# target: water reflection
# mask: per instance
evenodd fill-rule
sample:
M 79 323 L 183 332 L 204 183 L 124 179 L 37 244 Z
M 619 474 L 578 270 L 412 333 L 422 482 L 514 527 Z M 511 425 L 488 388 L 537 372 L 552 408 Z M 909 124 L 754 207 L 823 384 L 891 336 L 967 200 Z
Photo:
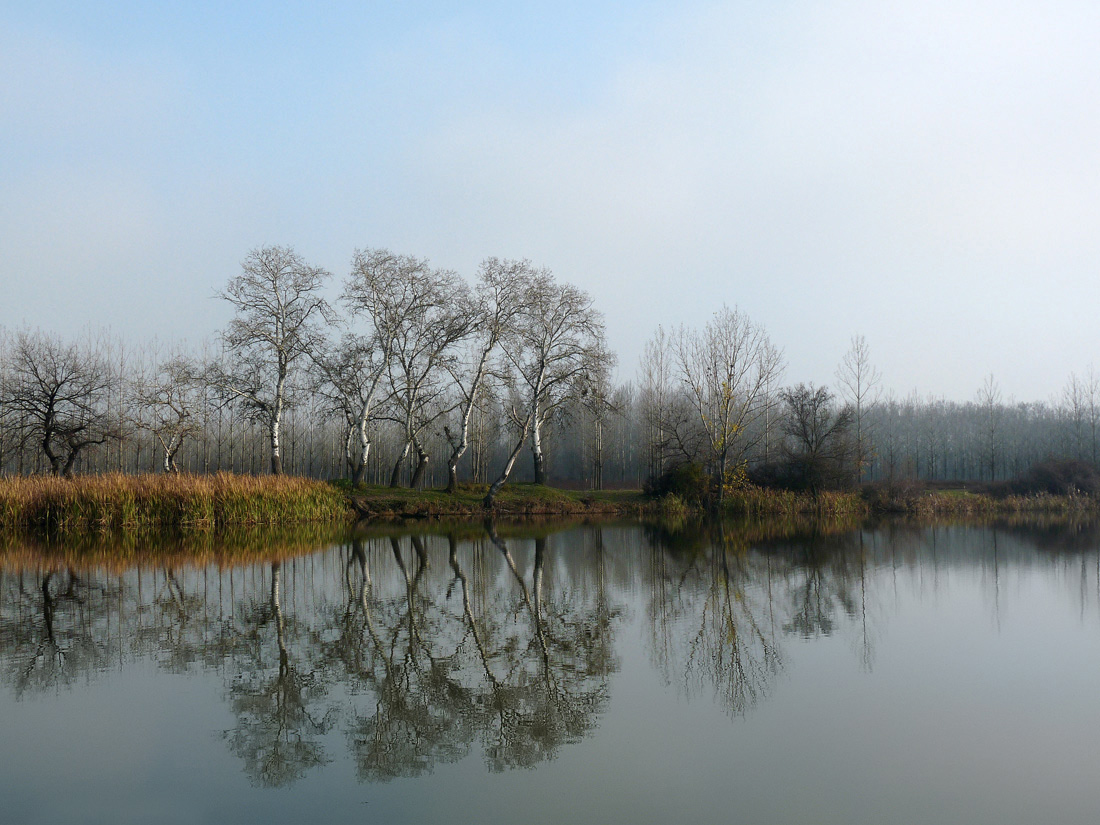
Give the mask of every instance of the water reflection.
M 360 781 L 377 782 L 427 773 L 476 753 L 490 772 L 537 766 L 589 735 L 609 708 L 627 619 L 639 623 L 650 662 L 666 683 L 689 695 L 712 695 L 730 716 L 741 717 L 765 701 L 784 673 L 785 649 L 849 631 L 860 667 L 874 669 L 876 629 L 900 584 L 934 595 L 962 570 L 979 575 L 996 619 L 1010 595 L 1009 579 L 1022 570 L 1041 569 L 1067 582 L 1067 596 L 1094 605 L 1100 594 L 1100 530 L 1094 524 L 999 524 L 981 528 L 890 523 L 855 530 L 809 524 L 778 531 L 774 525 L 586 526 L 559 532 L 488 525 L 478 532 L 355 537 L 319 553 L 236 566 L 188 566 L 173 554 L 158 569 L 94 567 L 53 551 L 36 555 L 21 547 L 0 560 L 0 674 L 15 697 L 70 690 L 140 662 L 153 662 L 165 672 L 216 676 L 235 723 L 221 737 L 256 786 L 287 786 L 333 760 L 350 758 Z

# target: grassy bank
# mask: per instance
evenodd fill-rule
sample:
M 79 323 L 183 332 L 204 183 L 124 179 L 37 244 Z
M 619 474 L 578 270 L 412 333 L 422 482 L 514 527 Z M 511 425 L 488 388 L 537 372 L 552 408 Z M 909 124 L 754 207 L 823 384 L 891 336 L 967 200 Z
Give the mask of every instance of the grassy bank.
M 113 474 L 66 479 L 36 476 L 0 479 L 0 529 L 57 532 L 143 528 L 177 528 L 218 529 L 229 526 L 349 522 L 352 514 L 345 495 L 327 483 L 294 477 L 256 477 L 224 474 L 210 475 L 148 475 L 130 476 Z
M 488 515 L 483 506 L 486 485 L 462 484 L 454 495 L 438 490 L 414 490 L 337 482 L 333 484 L 295 477 L 216 475 L 85 476 L 69 479 L 37 476 L 0 479 L 0 530 L 71 533 L 84 530 L 187 529 L 207 530 L 249 525 L 344 524 L 357 520 L 375 522 L 415 519 L 481 519 Z M 786 518 L 801 515 L 850 518 L 893 513 L 920 516 L 962 516 L 1025 513 L 1073 514 L 1100 511 L 1100 497 L 1081 495 L 992 496 L 986 493 L 913 487 L 875 487 L 856 492 L 830 492 L 817 495 L 747 486 L 728 495 L 721 509 L 723 515 L 741 518 Z M 676 518 L 705 513 L 707 508 L 671 494 L 655 500 L 636 490 L 592 491 L 565 490 L 534 484 L 508 484 L 501 490 L 491 515 L 506 518 L 522 517 L 657 516 Z
M 369 521 L 417 518 L 470 517 L 484 518 L 487 514 L 482 503 L 489 486 L 482 484 L 460 484 L 455 494 L 449 494 L 442 490 L 414 490 L 362 484 L 357 486 L 338 482 L 336 486 L 347 494 L 359 517 Z M 492 512 L 494 516 L 530 516 L 638 514 L 648 509 L 653 510 L 656 505 L 636 490 L 594 491 L 565 490 L 541 485 L 517 483 L 505 485 L 499 492 Z
M 749 486 L 728 494 L 720 509 L 722 515 L 738 517 L 767 518 L 784 518 L 797 516 L 852 517 L 893 514 L 924 517 L 1029 514 L 1065 515 L 1100 511 L 1100 498 L 1082 494 L 1066 495 L 1043 494 L 1020 495 L 995 495 L 958 489 L 947 490 L 918 487 L 868 487 L 860 491 L 820 493 L 816 498 L 808 493 L 753 487 Z M 655 509 L 663 515 L 674 517 L 704 511 L 704 505 L 686 502 L 673 494 L 656 500 Z
M 1100 498 L 1091 495 L 1075 494 L 1060 495 L 1045 493 L 1022 495 L 993 495 L 961 489 L 900 488 L 870 488 L 862 494 L 871 512 L 883 514 L 900 514 L 926 517 L 933 516 L 961 516 L 1031 514 L 1065 515 L 1100 512 Z

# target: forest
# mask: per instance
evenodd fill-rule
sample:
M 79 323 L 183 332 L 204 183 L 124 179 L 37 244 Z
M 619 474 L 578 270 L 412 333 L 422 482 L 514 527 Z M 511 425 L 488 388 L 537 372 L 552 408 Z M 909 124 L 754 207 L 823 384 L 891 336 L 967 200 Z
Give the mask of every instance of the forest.
M 224 330 L 197 345 L 129 341 L 104 330 L 70 336 L 42 329 L 0 330 L 0 474 L 182 473 L 275 473 L 399 486 L 453 488 L 462 481 L 488 485 L 489 500 L 509 478 L 576 488 L 659 488 L 673 473 L 695 472 L 718 494 L 744 482 L 816 491 L 878 481 L 995 482 L 1014 478 L 1045 462 L 1097 463 L 1100 377 L 1093 369 L 1069 376 L 1060 397 L 1046 401 L 1006 401 L 992 374 L 968 401 L 886 393 L 867 341 L 857 333 L 829 383 L 785 385 L 783 349 L 741 309 L 722 306 L 704 326 L 656 329 L 632 378 L 621 379 L 600 312 L 586 292 L 526 260 L 485 259 L 471 280 L 420 258 L 379 249 L 356 250 L 335 302 L 326 298 L 333 274 L 311 265 L 288 246 L 253 249 L 219 295 L 235 312 Z

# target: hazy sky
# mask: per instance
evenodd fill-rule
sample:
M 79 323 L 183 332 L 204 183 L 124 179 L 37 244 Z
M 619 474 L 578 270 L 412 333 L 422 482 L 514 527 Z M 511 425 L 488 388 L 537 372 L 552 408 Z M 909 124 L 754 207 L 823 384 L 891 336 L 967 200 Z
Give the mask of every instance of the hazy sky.
M 355 247 L 387 246 L 472 275 L 483 256 L 526 257 L 588 290 L 604 313 L 623 379 L 633 377 L 642 346 L 657 326 L 700 325 L 724 302 L 762 323 L 787 356 L 786 381 L 829 382 L 853 334 L 863 333 L 889 388 L 968 400 L 991 371 L 1009 398 L 1046 400 L 1100 354 L 1100 3 L 950 0 L 637 4 L 611 3 L 65 3 L 4 1 L 0 10 L 0 324 L 40 326 L 62 332 L 104 324 L 131 339 L 201 340 L 225 324 L 229 309 L 212 298 L 254 246 L 286 243 L 342 280 Z

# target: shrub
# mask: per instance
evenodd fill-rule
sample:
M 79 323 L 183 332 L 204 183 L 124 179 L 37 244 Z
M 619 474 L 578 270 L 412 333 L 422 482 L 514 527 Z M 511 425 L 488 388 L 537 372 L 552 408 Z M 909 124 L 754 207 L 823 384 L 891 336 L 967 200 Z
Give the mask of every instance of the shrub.
M 1100 470 L 1090 462 L 1078 460 L 1047 460 L 1034 465 L 1025 473 L 1008 482 L 1005 486 L 1009 494 L 1024 495 L 1046 494 L 1057 495 L 1095 495 L 1100 493 Z
M 662 497 L 674 495 L 684 502 L 701 503 L 709 497 L 710 482 L 702 466 L 696 462 L 684 462 L 670 467 L 658 476 L 652 477 L 645 482 L 644 492 L 651 497 Z

